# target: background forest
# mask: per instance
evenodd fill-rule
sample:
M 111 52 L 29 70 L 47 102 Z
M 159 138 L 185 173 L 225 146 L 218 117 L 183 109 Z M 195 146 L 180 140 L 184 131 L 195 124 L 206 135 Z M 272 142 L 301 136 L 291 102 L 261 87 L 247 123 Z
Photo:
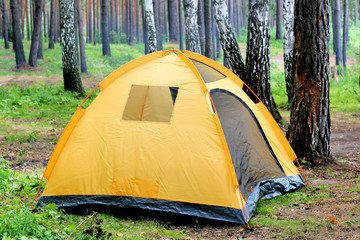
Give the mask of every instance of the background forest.
M 246 239 L 272 238 L 287 239 L 328 239 L 337 238 L 360 239 L 360 83 L 360 36 L 358 0 L 303 1 L 287 0 L 211 0 L 56 0 L 0 0 L 0 229 L 0 239 L 96 239 L 100 238 L 121 239 Z M 120 218 L 102 213 L 91 212 L 81 215 L 66 214 L 54 206 L 30 213 L 42 173 L 62 131 L 85 95 L 109 74 L 127 62 L 153 51 L 175 49 L 195 51 L 215 60 L 226 66 L 243 79 L 259 96 L 263 102 L 269 102 L 267 106 L 289 137 L 291 131 L 294 72 L 293 67 L 296 63 L 292 54 L 295 38 L 294 27 L 299 26 L 299 15 L 310 13 L 311 6 L 294 13 L 294 5 L 300 7 L 300 1 L 309 6 L 314 2 L 322 3 L 328 7 L 329 26 L 327 30 L 329 61 L 325 71 L 331 119 L 331 140 L 324 140 L 330 147 L 318 156 L 298 154 L 305 148 L 296 149 L 295 138 L 294 145 L 311 187 L 267 201 L 260 201 L 255 217 L 250 221 L 250 229 L 243 226 L 214 225 L 194 220 L 178 223 L 175 219 L 155 220 L 139 217 L 130 219 L 127 215 Z M 255 69 L 256 76 L 251 76 L 248 63 L 257 61 L 253 56 L 259 56 L 258 60 L 266 62 L 261 69 Z M 258 77 L 268 88 L 257 88 L 262 84 L 251 80 Z M 96 96 L 97 90 L 89 99 Z

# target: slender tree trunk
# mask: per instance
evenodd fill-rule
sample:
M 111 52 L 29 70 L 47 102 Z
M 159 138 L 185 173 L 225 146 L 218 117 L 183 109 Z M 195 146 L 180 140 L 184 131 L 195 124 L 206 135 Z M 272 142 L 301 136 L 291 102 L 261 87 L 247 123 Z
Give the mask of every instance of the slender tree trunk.
M 13 32 L 13 42 L 14 46 L 13 48 L 15 51 L 16 68 L 20 68 L 26 63 L 22 40 L 22 36 L 20 30 L 20 9 L 18 4 L 18 0 L 10 0 L 10 6 L 12 17 L 12 23 L 14 31 Z
M 157 38 L 156 33 L 154 15 L 153 8 L 153 4 L 152 0 L 145 0 L 145 19 L 146 23 L 147 35 L 148 48 L 150 53 L 155 52 L 157 51 L 156 36 Z
M 157 50 L 159 51 L 163 49 L 162 46 L 162 33 L 161 29 L 160 12 L 160 6 L 159 1 L 161 0 L 153 0 L 153 8 L 155 24 L 156 36 L 156 40 Z
M 246 55 L 247 69 L 247 83 L 251 89 L 255 92 L 273 116 L 278 123 L 281 119 L 281 116 L 277 108 L 271 92 L 270 85 L 270 32 L 268 19 L 269 15 L 269 0 L 249 0 L 249 7 L 248 33 L 247 42 L 247 51 Z
M 128 5 L 127 9 L 128 13 L 128 33 L 127 42 L 130 46 L 131 45 L 133 44 L 134 30 L 134 24 L 133 7 L 133 0 L 127 0 Z
M 25 0 L 25 7 L 24 5 L 26 24 L 26 31 L 27 41 L 31 40 L 30 39 L 30 30 L 29 15 L 29 1 L 31 0 Z
M 341 65 L 343 60 L 342 59 L 342 55 L 341 36 L 341 15 L 340 4 L 340 0 L 334 0 L 333 6 L 334 10 L 334 17 L 333 15 L 334 21 L 334 27 L 333 38 L 335 49 L 334 49 L 336 56 L 336 65 Z
M 141 0 L 141 4 L 142 18 L 142 26 L 143 34 L 144 46 L 144 50 L 145 54 L 148 54 L 149 52 L 149 44 L 148 37 L 147 26 L 145 14 L 145 1 L 143 0 Z M 156 44 L 153 45 L 156 47 Z M 150 3 L 152 7 L 152 5 L 150 2 L 149 5 Z
M 246 2 L 245 0 L 241 0 L 242 2 L 242 28 L 246 29 L 247 27 L 247 16 L 246 12 L 247 13 L 246 11 L 247 7 Z
M 103 56 L 111 56 L 110 44 L 109 29 L 109 0 L 101 0 L 101 32 L 102 44 L 102 48 Z
M 82 15 L 83 17 L 82 10 L 82 1 L 80 0 L 75 0 L 77 5 L 78 16 L 78 21 L 79 39 L 80 52 L 81 68 L 81 72 L 83 73 L 87 73 L 87 68 L 85 50 L 84 38 L 83 29 L 83 20 Z
M 179 47 L 181 51 L 184 50 L 183 41 L 183 23 L 182 6 L 182 0 L 178 0 L 178 7 L 179 23 Z
M 88 5 L 88 6 L 86 10 L 87 10 L 88 19 L 86 23 L 86 25 L 88 28 L 89 33 L 88 34 L 88 41 L 86 42 L 91 43 L 92 41 L 93 34 L 92 32 L 93 28 L 92 24 L 93 22 L 92 18 L 94 17 L 92 13 L 92 6 L 93 2 L 92 0 L 88 1 L 90 0 L 87 1 Z M 82 25 L 84 25 L 83 23 Z
M 236 41 L 236 39 L 231 27 L 229 18 L 228 13 L 226 0 L 212 0 L 214 8 L 214 14 L 217 25 L 217 28 L 221 45 L 224 52 L 225 58 L 230 70 L 240 77 L 243 81 L 247 83 L 246 78 L 246 68 L 242 58 L 240 49 Z
M 186 48 L 187 50 L 201 54 L 201 50 L 200 39 L 198 28 L 197 14 L 198 4 L 198 0 L 183 0 L 184 9 L 185 23 L 185 32 Z
M 283 0 L 276 0 L 276 38 L 277 40 L 282 39 L 282 30 L 283 12 Z
M 293 29 L 294 21 L 294 0 L 285 0 L 283 1 L 284 7 L 283 5 L 284 13 L 284 40 L 283 44 L 284 48 L 284 63 L 285 77 L 286 89 L 288 98 L 288 102 L 291 103 L 291 99 L 293 95 L 292 92 L 293 79 L 292 74 L 292 63 L 293 55 L 294 33 Z
M 6 2 L 5 0 L 1 0 L 1 6 L 3 22 L 3 29 L 4 41 L 4 45 L 5 49 L 9 49 L 10 48 L 9 43 L 9 37 L 8 24 L 8 20 L 6 8 Z
M 37 57 L 37 59 L 43 59 L 43 40 L 42 29 L 40 26 L 40 32 L 38 42 Z
M 50 3 L 50 19 L 49 36 L 49 44 L 48 48 L 50 49 L 54 49 L 55 38 L 55 0 L 51 0 Z
M 0 38 L 3 38 L 3 25 L 2 10 L 2 0 L 0 0 Z
M 290 127 L 288 133 L 288 138 L 292 146 L 298 157 L 306 157 L 311 161 L 315 158 L 330 156 L 330 122 L 329 99 L 329 0 L 295 0 L 295 19 L 294 30 L 295 34 L 294 53 L 294 64 L 293 68 L 294 78 L 294 95 L 291 108 Z
M 176 6 L 176 0 L 168 0 L 168 10 L 169 28 L 169 38 L 170 42 L 174 42 L 178 41 L 177 21 Z
M 214 59 L 213 45 L 212 22 L 212 7 L 211 0 L 204 0 L 204 13 L 205 19 L 204 17 L 205 36 L 205 47 L 204 52 L 205 56 L 210 57 L 208 58 Z
M 60 0 L 60 26 L 61 36 L 62 58 L 63 71 L 64 85 L 65 90 L 77 92 L 84 96 L 85 92 L 83 88 L 78 67 L 77 57 L 75 50 L 76 43 L 75 39 L 74 18 L 74 2 L 71 0 Z
M 97 0 L 94 0 L 93 3 L 93 42 L 94 46 L 96 45 L 96 41 L 97 41 L 96 37 L 96 33 L 97 19 L 97 9 L 96 11 L 97 7 Z
M 200 39 L 201 53 L 204 53 L 205 51 L 205 24 L 204 7 L 204 0 L 198 0 L 198 12 L 197 10 L 198 18 L 198 26 Z
M 43 0 L 35 0 L 34 18 L 34 25 L 32 33 L 31 42 L 30 52 L 29 57 L 29 65 L 32 67 L 37 67 L 37 56 L 39 44 L 38 45 L 41 32 L 41 16 L 42 12 Z
M 136 6 L 135 10 L 136 10 L 135 16 L 136 30 L 136 42 L 139 43 L 141 42 L 140 31 L 140 23 L 139 8 L 139 0 L 136 0 Z
M 344 18 L 343 23 L 343 58 L 343 65 L 345 69 L 347 65 L 346 47 L 347 47 L 348 30 L 348 28 L 349 22 L 348 24 L 349 19 L 348 14 L 348 0 L 344 0 L 344 5 L 343 9 L 344 15 L 343 13 Z
M 55 26 L 54 37 L 54 42 L 59 42 L 60 32 L 60 23 L 59 6 L 59 1 L 61 0 L 55 0 L 55 15 L 54 15 L 55 20 L 55 24 L 54 28 Z

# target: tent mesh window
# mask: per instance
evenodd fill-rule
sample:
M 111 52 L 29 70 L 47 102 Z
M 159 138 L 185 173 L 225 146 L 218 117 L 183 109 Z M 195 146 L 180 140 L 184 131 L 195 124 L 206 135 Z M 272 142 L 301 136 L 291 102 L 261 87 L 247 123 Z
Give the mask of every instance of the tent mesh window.
M 205 83 L 214 82 L 222 79 L 227 77 L 215 69 L 205 64 L 200 62 L 193 59 L 190 59 L 195 66 L 199 72 Z
M 126 105 L 124 110 L 122 120 L 147 121 L 170 122 L 174 105 L 175 103 L 178 92 L 179 87 L 156 86 L 132 85 Z

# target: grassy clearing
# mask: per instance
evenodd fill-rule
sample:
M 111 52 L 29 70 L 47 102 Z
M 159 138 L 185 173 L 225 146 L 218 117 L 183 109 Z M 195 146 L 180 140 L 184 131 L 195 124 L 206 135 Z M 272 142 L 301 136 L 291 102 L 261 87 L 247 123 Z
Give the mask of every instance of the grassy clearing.
M 183 239 L 187 237 L 182 231 L 166 229 L 164 224 L 155 221 L 143 220 L 122 219 L 104 214 L 97 214 L 93 216 L 92 212 L 82 216 L 80 215 L 66 214 L 61 210 L 57 209 L 54 204 L 49 205 L 45 208 L 31 213 L 33 203 L 33 199 L 40 182 L 40 175 L 32 175 L 20 172 L 16 172 L 10 169 L 9 164 L 6 160 L 0 158 L 0 239 L 65 239 L 71 235 L 76 239 L 95 239 L 111 237 L 111 239 L 158 239 L 162 238 L 175 239 Z M 41 186 L 45 187 L 45 181 Z

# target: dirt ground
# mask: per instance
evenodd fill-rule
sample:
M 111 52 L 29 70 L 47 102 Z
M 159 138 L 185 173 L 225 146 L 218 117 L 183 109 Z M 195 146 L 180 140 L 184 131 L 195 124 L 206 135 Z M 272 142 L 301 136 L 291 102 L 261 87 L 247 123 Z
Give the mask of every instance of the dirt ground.
M 348 113 L 337 113 L 332 115 L 331 136 L 331 143 L 332 155 L 337 162 L 326 166 L 310 166 L 306 165 L 302 166 L 312 188 L 305 192 L 312 195 L 312 191 L 320 191 L 325 186 L 332 196 L 316 204 L 309 204 L 305 202 L 290 207 L 280 207 L 275 211 L 274 216 L 277 220 L 292 219 L 306 221 L 309 217 L 321 222 L 326 226 L 326 230 L 317 231 L 313 229 L 301 229 L 305 232 L 301 236 L 297 235 L 281 235 L 285 228 L 262 225 L 250 225 L 250 229 L 243 226 L 198 226 L 194 225 L 186 226 L 169 226 L 169 228 L 179 229 L 187 233 L 190 239 L 262 239 L 266 238 L 289 239 L 360 239 L 360 123 L 360 114 Z M 57 128 L 39 130 L 40 139 L 19 143 L 15 142 L 9 143 L 5 136 L 0 136 L 0 157 L 9 160 L 13 169 L 21 171 L 41 173 L 48 161 L 62 130 Z M 14 134 L 30 130 L 20 123 L 24 120 L 12 119 L 6 119 L 12 123 L 6 132 Z M 10 78 L 8 81 L 2 81 L 2 83 L 9 83 Z M 84 85 L 92 85 L 92 82 Z M 309 235 L 305 234 L 309 230 Z

